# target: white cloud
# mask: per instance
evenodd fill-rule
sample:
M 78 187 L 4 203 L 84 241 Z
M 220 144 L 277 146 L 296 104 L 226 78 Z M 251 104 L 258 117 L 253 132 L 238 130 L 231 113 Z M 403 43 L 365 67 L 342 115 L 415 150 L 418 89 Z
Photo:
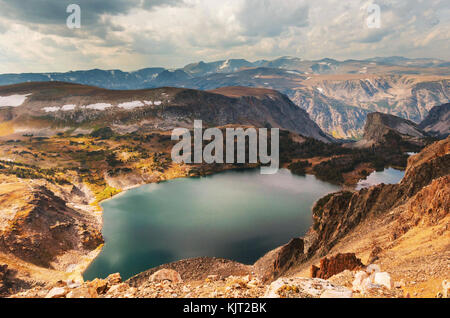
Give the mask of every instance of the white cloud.
M 151 66 L 179 67 L 190 62 L 201 60 L 209 61 L 230 58 L 246 58 L 252 60 L 263 58 L 272 58 L 283 55 L 293 55 L 310 59 L 329 57 L 343 59 L 375 56 L 402 55 L 409 57 L 434 57 L 450 59 L 450 9 L 447 0 L 422 1 L 418 0 L 356 0 L 352 1 L 330 0 L 225 0 L 146 1 L 151 6 L 151 10 L 145 10 L 139 5 L 132 6 L 123 1 L 116 1 L 109 8 L 98 8 L 95 15 L 90 13 L 88 23 L 79 30 L 68 30 L 64 24 L 54 24 L 57 19 L 46 16 L 44 21 L 31 13 L 16 15 L 0 12 L 0 73 L 35 71 L 66 71 L 72 69 L 102 68 L 131 70 Z M 366 25 L 366 6 L 372 2 L 381 5 L 381 29 L 369 29 Z

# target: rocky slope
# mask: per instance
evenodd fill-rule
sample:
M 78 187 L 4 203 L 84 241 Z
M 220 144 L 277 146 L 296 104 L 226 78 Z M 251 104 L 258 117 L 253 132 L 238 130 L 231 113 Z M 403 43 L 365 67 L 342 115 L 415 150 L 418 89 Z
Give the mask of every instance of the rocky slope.
M 334 139 L 325 134 L 309 117 L 307 113 L 296 106 L 285 96 L 273 90 L 263 89 L 230 88 L 210 92 L 173 88 L 168 88 L 134 91 L 109 90 L 74 84 L 53 82 L 51 83 L 29 83 L 0 87 L 0 95 L 3 100 L 0 106 L 0 124 L 5 127 L 10 127 L 8 134 L 18 130 L 23 134 L 48 135 L 56 130 L 63 131 L 78 129 L 91 129 L 95 127 L 108 125 L 115 130 L 129 132 L 147 129 L 169 130 L 179 127 L 193 128 L 193 120 L 204 120 L 204 126 L 222 126 L 230 124 L 252 125 L 258 127 L 267 127 L 280 128 L 323 141 L 329 142 Z
M 420 123 L 419 128 L 431 135 L 438 138 L 446 138 L 450 133 L 450 103 L 448 103 L 443 105 L 432 108 L 429 112 L 428 116 Z
M 326 131 L 337 136 L 351 136 L 356 137 L 361 136 L 364 123 L 367 114 L 374 111 L 391 114 L 419 123 L 423 120 L 432 107 L 447 102 L 450 95 L 448 79 L 409 75 L 401 76 L 392 76 L 373 74 L 356 76 L 330 76 L 314 77 L 307 81 L 305 86 L 300 88 L 294 92 L 288 94 L 296 104 L 307 110 L 313 119 L 322 127 L 330 127 Z
M 337 137 L 357 138 L 361 137 L 367 114 L 371 112 L 380 112 L 392 114 L 419 123 L 425 118 L 431 108 L 446 103 L 450 100 L 450 88 L 448 75 L 428 75 L 422 72 L 415 75 L 400 75 L 386 74 L 373 70 L 374 73 L 338 74 L 306 74 L 282 69 L 260 68 L 255 68 L 237 71 L 231 74 L 213 74 L 203 77 L 192 79 L 180 85 L 207 90 L 225 86 L 245 86 L 270 88 L 275 89 L 287 95 L 294 103 L 307 111 L 311 117 L 324 131 Z
M 54 298 L 93 297 L 314 297 L 393 297 L 422 296 L 435 297 L 438 292 L 442 292 L 442 281 L 448 277 L 448 256 L 450 185 L 450 138 L 433 144 L 409 160 L 405 178 L 398 185 L 380 185 L 354 192 L 345 191 L 329 195 L 318 201 L 313 210 L 314 225 L 306 237 L 293 239 L 288 243 L 268 253 L 252 266 L 221 259 L 207 258 L 185 260 L 150 269 L 123 283 L 116 273 L 104 280 L 98 279 L 91 282 L 82 282 L 79 276 L 70 276 L 54 271 L 45 278 L 44 268 L 34 269 L 33 276 L 36 280 L 36 270 L 42 275 L 34 284 L 21 273 L 20 283 L 11 271 L 20 268 L 25 263 L 8 263 L 14 265 L 11 270 L 1 265 L 3 285 L 14 287 L 18 293 L 13 297 L 50 297 Z M 42 219 L 51 223 L 59 220 L 52 211 L 53 206 L 62 211 L 66 209 L 62 202 L 44 193 L 50 213 Z M 64 197 L 65 190 L 53 188 L 54 193 Z M 51 239 L 52 226 L 49 232 L 38 230 Z M 83 233 L 78 231 L 72 234 L 76 240 Z M 88 199 L 80 194 L 80 204 Z M 51 262 L 55 268 L 64 262 Z M 77 226 L 79 217 L 70 220 Z M 40 236 L 31 229 L 31 233 L 39 240 Z M 6 198 L 14 202 L 15 198 L 9 194 Z M 375 262 L 381 266 L 364 266 Z M 54 248 L 64 250 L 66 246 L 62 245 Z M 320 267 L 310 267 L 320 261 Z M 0 252 L 0 264 L 4 257 Z
M 360 223 L 369 217 L 385 214 L 394 209 L 405 204 L 414 204 L 420 192 L 426 192 L 426 186 L 432 186 L 433 182 L 442 189 L 442 196 L 438 196 L 441 201 L 437 206 L 441 206 L 443 210 L 430 208 L 428 212 L 438 219 L 447 217 L 450 197 L 448 183 L 450 171 L 450 138 L 446 140 L 433 144 L 425 149 L 419 154 L 410 158 L 405 176 L 400 184 L 388 185 L 383 184 L 356 192 L 345 191 L 329 195 L 318 201 L 313 209 L 313 216 L 314 222 L 312 232 L 316 238 L 309 248 L 309 254 L 316 254 L 325 255 L 340 239 L 346 235 Z M 430 200 L 435 200 L 431 196 Z
M 35 187 L 30 193 L 21 193 L 26 197 L 18 198 L 18 193 L 2 192 L 2 214 L 9 214 L 7 222 L 0 232 L 0 249 L 38 266 L 54 268 L 58 267 L 57 258 L 63 256 L 69 259 L 68 252 L 73 252 L 73 257 L 80 257 L 94 250 L 104 242 L 100 231 L 101 227 L 97 219 L 86 211 L 78 210 L 68 207 L 63 200 L 45 187 Z M 19 200 L 24 200 L 27 206 L 18 211 L 13 208 L 19 205 Z M 7 188 L 3 184 L 1 188 Z
M 92 194 L 83 184 L 77 182 L 60 184 L 41 179 L 32 180 L 27 178 L 19 178 L 13 175 L 2 175 L 0 182 L 0 201 L 2 205 L 2 213 L 0 219 L 0 249 L 21 257 L 22 259 L 34 264 L 46 267 L 58 267 L 57 263 L 52 263 L 55 259 L 70 250 L 92 251 L 103 242 L 101 235 L 101 221 L 96 215 L 92 206 L 88 206 L 93 199 Z
M 306 246 L 308 253 L 308 260 L 294 267 L 288 272 L 295 276 L 302 276 L 310 274 L 310 266 L 315 264 L 324 256 L 353 252 L 367 264 L 375 262 L 391 274 L 392 279 L 399 282 L 399 287 L 412 297 L 431 297 L 442 296 L 442 285 L 449 276 L 450 200 L 449 184 L 450 180 L 450 138 L 430 145 L 417 155 L 413 156 L 409 159 L 405 177 L 399 184 L 391 185 L 382 184 L 356 192 L 344 191 L 329 195 L 318 201 L 313 210 L 314 225 L 304 240 L 312 242 Z

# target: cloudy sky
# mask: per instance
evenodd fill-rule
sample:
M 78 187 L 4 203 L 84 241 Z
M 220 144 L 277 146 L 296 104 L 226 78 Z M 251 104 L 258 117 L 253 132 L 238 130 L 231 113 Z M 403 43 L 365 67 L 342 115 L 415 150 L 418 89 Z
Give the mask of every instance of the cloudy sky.
M 343 59 L 398 55 L 409 57 L 431 57 L 450 60 L 450 0 L 259 0 L 0 0 L 0 73 L 59 71 L 96 68 L 131 70 L 152 66 L 179 67 L 194 61 L 211 61 L 229 58 L 245 58 L 249 60 L 267 59 L 288 55 L 311 59 L 329 58 Z M 66 11 L 68 5 L 73 3 L 81 6 L 81 29 L 69 29 L 65 23 L 69 15 Z M 367 23 L 368 14 L 367 8 L 373 2 L 381 8 L 381 28 L 368 28 Z

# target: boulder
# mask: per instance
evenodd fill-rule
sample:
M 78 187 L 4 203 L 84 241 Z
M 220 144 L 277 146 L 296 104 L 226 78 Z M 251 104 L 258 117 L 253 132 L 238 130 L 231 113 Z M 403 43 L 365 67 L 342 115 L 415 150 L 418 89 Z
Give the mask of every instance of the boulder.
M 119 273 L 117 273 L 109 275 L 106 279 L 108 286 L 109 287 L 122 283 L 122 279 Z
M 65 288 L 61 287 L 53 287 L 48 293 L 45 298 L 64 298 L 68 292 Z
M 367 279 L 369 277 L 367 273 L 364 271 L 360 271 L 355 274 L 355 278 L 353 282 L 352 287 L 353 291 L 363 292 L 364 288 L 363 287 L 363 281 Z
M 111 287 L 108 291 L 106 295 L 106 297 L 111 298 L 118 298 L 122 297 L 122 295 L 126 294 L 126 292 L 130 289 L 130 285 L 129 285 L 126 283 L 121 283 Z
M 108 291 L 108 282 L 107 280 L 99 279 L 94 279 L 94 280 L 88 283 L 87 285 L 90 290 L 92 289 L 91 294 L 95 294 L 95 293 L 99 295 L 104 294 Z
M 381 287 L 382 286 L 373 283 L 370 277 L 369 277 L 365 279 L 364 279 L 361 284 L 361 293 L 364 294 L 368 293 L 369 292 L 374 289 L 380 289 Z
M 379 265 L 375 264 L 371 264 L 366 267 L 366 272 L 369 274 L 380 272 L 381 272 L 381 269 Z
M 66 298 L 96 298 L 96 294 L 92 295 L 92 291 L 90 291 L 88 287 L 87 287 L 81 286 L 83 287 L 79 287 L 72 290 L 66 295 Z
M 311 269 L 311 274 L 312 278 L 318 278 L 327 279 L 346 270 L 353 270 L 364 267 L 360 259 L 358 259 L 354 253 L 347 253 L 345 254 L 338 254 L 335 256 L 329 258 L 325 258 L 321 259 L 320 263 L 320 267 L 312 266 Z
M 393 285 L 393 283 L 390 275 L 386 272 L 376 272 L 374 276 L 373 282 L 376 284 L 383 286 L 384 286 L 388 289 L 392 289 Z
M 67 287 L 71 289 L 79 288 L 82 285 L 78 282 L 68 281 L 67 283 Z
M 343 297 L 352 297 L 352 292 L 348 289 L 346 287 L 335 285 L 326 280 L 315 278 L 305 278 L 300 277 L 296 278 L 280 278 L 272 283 L 267 290 L 263 298 L 279 298 L 283 297 L 300 298 L 318 298 L 323 297 L 327 298 L 336 297 L 342 298 Z
M 156 272 L 152 275 L 151 274 L 150 281 L 153 282 L 159 282 L 167 280 L 172 282 L 173 283 L 181 283 L 183 282 L 181 277 L 179 273 L 173 270 L 167 269 L 163 269 Z
M 350 290 L 325 290 L 325 292 L 321 294 L 320 298 L 352 298 L 352 291 Z

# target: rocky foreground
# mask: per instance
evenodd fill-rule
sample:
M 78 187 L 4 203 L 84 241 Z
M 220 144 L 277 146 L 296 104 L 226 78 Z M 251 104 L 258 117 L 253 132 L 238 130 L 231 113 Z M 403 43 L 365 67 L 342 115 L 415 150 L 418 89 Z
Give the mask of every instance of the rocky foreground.
M 104 279 L 98 279 L 88 282 L 60 281 L 49 286 L 41 287 L 36 287 L 25 292 L 19 293 L 11 297 L 16 298 L 370 298 L 374 297 L 381 298 L 409 298 L 411 295 L 403 290 L 405 281 L 394 282 L 388 272 L 381 272 L 380 265 L 372 264 L 357 270 L 345 270 L 325 280 L 320 278 L 292 277 L 284 277 L 266 285 L 255 275 L 221 277 L 217 275 L 209 275 L 203 281 L 184 281 L 178 272 L 168 269 L 162 269 L 154 273 L 144 282 L 137 284 L 131 280 L 123 282 L 119 274 L 113 274 Z M 449 281 L 442 281 L 442 291 L 435 295 L 440 298 L 450 297 L 450 285 Z

